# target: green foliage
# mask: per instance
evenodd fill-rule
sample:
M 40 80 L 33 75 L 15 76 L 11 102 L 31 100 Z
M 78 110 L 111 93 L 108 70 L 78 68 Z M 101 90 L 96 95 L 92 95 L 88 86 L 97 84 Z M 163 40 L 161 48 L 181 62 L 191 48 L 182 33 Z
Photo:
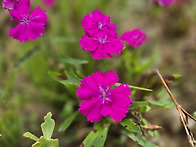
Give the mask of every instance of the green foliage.
M 130 110 L 137 111 L 140 113 L 142 113 L 150 111 L 152 108 L 150 107 L 148 102 L 146 101 L 135 101 L 131 104 L 130 109 Z
M 52 113 L 50 111 L 44 118 L 45 122 L 41 124 L 42 133 L 43 131 L 43 136 L 42 136 L 39 138 L 32 134 L 33 133 L 28 132 L 24 133 L 23 136 L 31 139 L 35 141 L 37 141 L 31 146 L 34 147 L 59 147 L 58 139 L 51 139 L 55 125 L 55 121 L 50 117 L 52 117 Z
M 148 141 L 147 141 L 145 137 L 138 137 L 131 133 L 125 133 L 128 137 L 134 141 L 137 141 L 139 145 L 143 146 L 144 147 L 158 147 L 158 146 Z
M 63 59 L 62 57 L 62 61 L 66 63 L 72 64 L 73 65 L 77 65 L 86 64 L 89 62 L 86 60 L 81 60 L 68 57 L 64 57 Z
M 39 138 L 32 134 L 33 133 L 27 132 L 23 134 L 23 136 L 31 139 L 37 142 L 39 139 Z
M 44 136 L 46 139 L 50 139 L 53 133 L 54 127 L 55 127 L 55 123 L 53 119 L 52 118 L 51 119 L 52 115 L 50 111 L 44 118 L 45 122 L 41 124 L 41 128 Z
M 41 138 L 40 136 L 40 138 L 36 143 L 31 146 L 33 147 L 59 147 L 59 144 L 57 139 L 46 139 L 46 138 L 42 136 Z
M 196 119 L 196 112 L 194 112 L 193 115 Z
M 142 133 L 142 132 L 139 126 L 131 120 L 129 119 L 125 119 L 121 121 L 120 124 L 125 127 L 125 128 L 131 132 Z
M 141 87 L 133 86 L 134 85 L 130 85 L 128 86 L 132 89 L 138 90 L 149 91 L 149 92 L 153 91 L 153 90 Z M 117 83 L 114 85 L 118 86 L 122 83 Z
M 70 115 L 70 116 L 65 119 L 65 120 L 60 126 L 58 131 L 60 132 L 61 131 L 65 131 L 72 123 L 75 119 L 78 114 L 78 112 L 76 112 Z
M 176 79 L 180 78 L 182 76 L 179 74 L 173 74 L 173 77 Z
M 124 135 L 125 134 L 131 139 L 134 141 L 137 141 L 139 145 L 140 144 L 141 146 L 148 147 L 155 147 L 157 146 L 148 141 L 147 140 L 145 137 L 146 136 L 138 137 L 136 136 L 132 133 L 136 133 L 141 136 L 142 134 L 143 136 L 143 133 L 140 127 L 136 123 L 129 119 L 125 119 L 121 121 L 120 124 L 124 127 L 125 127 L 127 131 L 124 131 Z M 153 135 L 152 134 L 151 131 L 149 134 Z
M 66 81 L 69 82 L 71 84 L 78 86 L 80 85 L 80 80 L 77 76 L 66 71 L 65 72 L 65 73 L 67 77 L 68 80 Z
M 109 127 L 109 125 L 105 124 L 104 124 L 100 122 L 101 123 L 97 123 L 95 126 L 94 130 L 90 132 L 83 142 L 82 145 L 85 147 L 103 147 L 106 139 Z

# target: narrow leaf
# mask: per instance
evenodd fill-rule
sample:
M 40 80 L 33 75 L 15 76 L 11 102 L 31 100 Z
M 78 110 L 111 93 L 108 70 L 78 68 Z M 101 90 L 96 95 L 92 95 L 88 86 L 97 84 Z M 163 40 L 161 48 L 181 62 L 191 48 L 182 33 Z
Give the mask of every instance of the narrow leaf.
M 29 132 L 27 132 L 23 134 L 23 136 L 31 139 L 35 141 L 38 141 L 40 139 L 33 134 Z
M 55 121 L 50 117 L 52 117 L 52 113 L 50 111 L 44 118 L 45 122 L 41 124 L 41 128 L 44 136 L 46 139 L 50 139 L 52 135 L 54 129 L 55 123 Z
M 95 130 L 96 128 L 96 130 L 90 132 L 83 142 L 81 146 L 88 147 L 103 147 L 106 139 L 109 127 L 109 125 L 107 126 L 103 126 L 103 124 L 99 123 L 96 126 Z
M 130 108 L 131 110 L 135 110 L 134 109 L 143 107 L 148 106 L 148 102 L 146 101 L 135 101 L 131 104 Z
M 76 59 L 68 57 L 66 57 L 62 59 L 63 62 L 75 65 L 86 64 L 89 62 L 85 60 Z
M 65 73 L 69 82 L 70 82 L 70 84 L 76 85 L 80 85 L 80 80 L 77 76 L 67 72 L 66 70 Z
M 152 92 L 150 91 L 154 91 L 152 89 L 142 88 L 144 87 L 139 87 L 131 85 L 128 86 L 132 89 L 140 90 Z M 117 86 L 121 85 L 121 83 L 116 83 L 115 86 Z
M 66 119 L 60 126 L 58 131 L 60 132 L 61 131 L 65 131 L 72 123 L 76 117 L 78 113 L 79 112 L 76 112 L 74 113 L 70 116 L 67 118 Z
M 132 132 L 142 133 L 142 132 L 139 126 L 134 122 L 129 119 L 125 119 L 121 121 L 120 124 L 128 130 Z
M 127 136 L 134 141 L 137 141 L 139 145 L 146 147 L 158 147 L 158 146 L 146 140 L 146 138 L 142 137 L 143 138 L 138 137 L 133 134 L 129 133 L 126 133 Z
M 173 74 L 173 77 L 176 79 L 180 78 L 182 76 L 178 74 Z

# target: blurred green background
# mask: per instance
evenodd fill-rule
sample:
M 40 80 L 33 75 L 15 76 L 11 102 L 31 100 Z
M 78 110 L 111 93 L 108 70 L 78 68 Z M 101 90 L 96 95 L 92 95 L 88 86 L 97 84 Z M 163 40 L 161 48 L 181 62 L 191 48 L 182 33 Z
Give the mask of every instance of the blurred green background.
M 51 8 L 45 7 L 41 1 L 36 0 L 32 2 L 32 9 L 39 6 L 48 12 L 48 22 L 46 27 L 45 34 L 34 41 L 32 40 L 22 43 L 9 37 L 9 28 L 16 25 L 10 21 L 9 12 L 1 7 L 0 12 L 0 135 L 0 147 L 28 147 L 34 142 L 22 136 L 24 132 L 29 131 L 37 136 L 41 135 L 40 125 L 47 112 L 51 111 L 56 122 L 55 132 L 52 138 L 58 138 L 60 143 L 60 147 L 70 146 L 71 147 L 79 146 L 84 139 L 87 133 L 91 130 L 93 125 L 87 122 L 84 116 L 80 114 L 70 127 L 64 132 L 58 132 L 58 127 L 66 118 L 78 109 L 80 101 L 77 101 L 76 88 L 69 84 L 65 86 L 55 81 L 48 73 L 50 71 L 64 73 L 65 70 L 71 73 L 75 73 L 81 78 L 97 71 L 104 71 L 113 70 L 118 74 L 121 82 L 142 87 L 153 89 L 151 93 L 147 92 L 135 91 L 132 97 L 133 100 L 153 100 L 155 99 L 170 98 L 164 90 L 160 90 L 160 82 L 155 73 L 157 67 L 164 76 L 176 73 L 183 76 L 171 84 L 171 89 L 177 100 L 184 108 L 192 114 L 196 111 L 196 75 L 196 4 L 195 0 L 185 3 L 176 3 L 169 7 L 163 8 L 156 5 L 152 5 L 148 0 L 142 0 L 138 1 L 128 0 L 56 0 L 55 6 Z M 150 38 L 149 42 L 138 48 L 134 48 L 127 47 L 119 56 L 115 56 L 111 59 L 94 60 L 87 51 L 82 51 L 79 42 L 80 38 L 84 33 L 80 23 L 86 13 L 91 13 L 94 9 L 98 9 L 111 17 L 111 22 L 117 25 L 118 37 L 126 31 L 138 28 L 147 34 Z M 142 115 L 151 123 L 159 125 L 164 128 L 159 131 L 160 137 L 151 140 L 163 147 L 182 147 L 189 146 L 184 129 L 180 123 L 178 114 L 174 107 L 170 107 L 170 109 L 164 108 L 151 111 Z M 120 132 L 121 127 L 116 122 L 110 128 L 108 137 L 105 146 L 111 147 L 128 146 L 139 146 L 124 136 Z M 69 57 L 88 61 L 88 64 L 78 65 L 69 64 L 63 60 Z M 196 136 L 196 125 L 192 122 L 189 123 L 192 131 Z

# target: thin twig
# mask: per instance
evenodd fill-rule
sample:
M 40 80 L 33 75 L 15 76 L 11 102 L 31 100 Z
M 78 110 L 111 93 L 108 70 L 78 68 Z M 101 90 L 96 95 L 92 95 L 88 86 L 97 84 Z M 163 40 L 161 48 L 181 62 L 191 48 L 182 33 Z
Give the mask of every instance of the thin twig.
M 163 78 L 157 69 L 156 72 L 161 80 L 163 85 L 167 91 L 174 103 L 175 103 L 176 107 L 180 106 L 179 105 L 177 101 L 175 99 L 173 95 L 166 84 Z
M 183 125 L 185 129 L 187 136 L 188 140 L 192 147 L 194 147 L 196 144 L 196 142 L 193 136 L 193 135 L 190 130 L 188 124 L 188 117 L 189 117 L 195 121 L 196 121 L 196 119 L 185 110 L 182 108 L 176 100 L 168 87 L 163 78 L 157 69 L 156 72 L 159 77 L 160 78 L 163 85 L 170 96 L 173 102 L 175 103 L 177 111 L 179 112 L 181 122 Z

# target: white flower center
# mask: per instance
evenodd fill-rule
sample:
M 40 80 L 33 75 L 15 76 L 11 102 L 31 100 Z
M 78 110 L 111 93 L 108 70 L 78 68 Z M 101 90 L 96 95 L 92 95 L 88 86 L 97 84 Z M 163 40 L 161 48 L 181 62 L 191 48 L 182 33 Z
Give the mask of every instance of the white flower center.
M 102 99 L 101 98 L 102 104 L 111 102 L 111 98 L 107 97 L 111 94 L 108 92 L 108 88 L 104 89 L 100 86 L 99 87 L 100 91 L 100 95 Z
M 105 37 L 101 37 L 99 36 L 96 38 L 94 39 L 96 40 L 103 44 L 108 43 L 106 42 L 110 42 L 107 40 L 107 34 Z
M 29 15 L 24 15 L 22 16 L 20 21 L 22 22 L 20 23 L 24 23 L 28 24 L 30 20 L 28 16 Z
M 102 28 L 106 25 L 101 23 L 101 22 L 97 22 L 100 24 L 98 24 L 98 28 L 102 29 Z

